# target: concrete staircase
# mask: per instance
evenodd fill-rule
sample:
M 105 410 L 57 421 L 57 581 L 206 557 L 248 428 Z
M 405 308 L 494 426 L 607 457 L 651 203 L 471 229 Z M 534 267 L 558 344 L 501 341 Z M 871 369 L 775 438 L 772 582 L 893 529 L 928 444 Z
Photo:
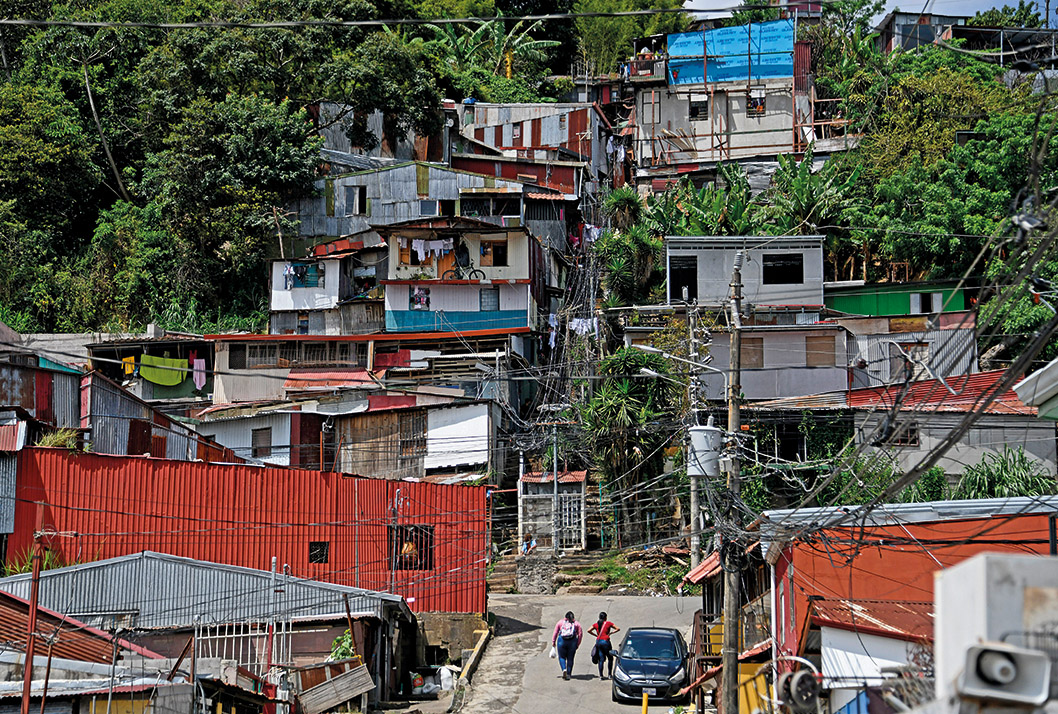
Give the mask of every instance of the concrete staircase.
M 516 580 L 517 570 L 515 557 L 512 553 L 501 557 L 494 561 L 494 566 L 487 579 L 487 591 L 493 593 L 505 593 L 514 591 L 516 588 Z
M 578 572 L 595 564 L 602 554 L 588 553 L 575 553 L 559 558 L 556 576 L 556 589 L 563 594 L 597 594 L 606 588 L 606 574 L 589 574 Z

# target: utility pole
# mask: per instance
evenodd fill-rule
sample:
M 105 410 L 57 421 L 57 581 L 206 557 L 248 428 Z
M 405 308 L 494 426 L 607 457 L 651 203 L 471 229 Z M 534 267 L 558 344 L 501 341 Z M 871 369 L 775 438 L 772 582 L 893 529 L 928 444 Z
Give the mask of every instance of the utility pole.
M 740 315 L 742 295 L 741 268 L 744 256 L 740 250 L 735 257 L 731 286 L 732 290 L 730 348 L 730 371 L 728 383 L 728 433 L 731 440 L 730 464 L 728 474 L 728 486 L 733 496 L 737 497 L 740 491 L 740 465 L 737 439 L 740 432 L 740 411 L 739 407 L 741 355 L 741 326 Z M 740 573 L 724 569 L 723 625 L 721 690 L 723 714 L 739 714 L 738 672 L 740 595 Z M 732 515 L 730 525 L 734 526 L 738 515 Z M 732 539 L 727 543 L 738 543 Z
M 553 461 L 553 502 L 552 506 L 553 512 L 553 552 L 557 556 L 559 548 L 559 529 L 558 486 L 558 451 L 557 428 L 557 419 L 553 417 L 553 453 L 552 457 Z
M 39 586 L 42 558 L 39 533 L 34 535 L 32 558 L 31 586 L 28 619 L 27 624 L 27 640 L 25 654 L 21 714 L 29 714 L 33 664 L 35 655 L 35 650 L 38 608 L 39 604 Z
M 697 469 L 689 469 L 688 473 L 690 492 L 690 563 L 692 568 L 697 567 L 699 563 L 700 539 L 698 524 L 700 510 Z M 697 389 L 696 372 L 691 370 L 688 385 L 688 434 L 686 442 L 686 454 L 690 458 L 692 447 L 690 436 L 690 429 L 697 426 Z M 697 305 L 696 300 L 694 305 L 688 305 L 688 324 L 690 335 L 690 361 L 698 361 L 697 320 Z

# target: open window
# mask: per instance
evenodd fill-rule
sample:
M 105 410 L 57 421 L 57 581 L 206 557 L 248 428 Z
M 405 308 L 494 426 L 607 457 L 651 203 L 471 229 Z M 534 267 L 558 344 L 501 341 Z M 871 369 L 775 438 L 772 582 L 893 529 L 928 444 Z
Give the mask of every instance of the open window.
M 388 530 L 388 546 L 390 570 L 432 570 L 434 566 L 434 527 L 425 525 L 389 525 Z
M 420 258 L 420 252 L 413 249 L 414 240 L 401 238 L 399 244 L 399 254 L 398 256 L 399 264 L 403 266 L 409 266 L 430 265 L 432 262 L 432 255 L 424 250 L 422 254 L 423 259 Z
M 669 277 L 671 288 L 671 300 L 692 302 L 697 299 L 698 275 L 698 255 L 669 255 Z M 685 289 L 688 297 L 682 297 Z
M 345 187 L 345 201 L 346 215 L 369 215 L 368 205 L 367 190 L 367 186 L 360 186 L 353 185 Z
M 508 258 L 508 242 L 505 240 L 482 240 L 480 246 L 480 267 L 504 267 L 509 265 Z
M 284 283 L 286 289 L 325 287 L 326 268 L 325 263 L 294 261 L 287 263 L 284 267 Z
M 762 256 L 762 281 L 764 285 L 804 284 L 804 255 L 800 253 L 787 253 L 785 254 L 766 254 Z

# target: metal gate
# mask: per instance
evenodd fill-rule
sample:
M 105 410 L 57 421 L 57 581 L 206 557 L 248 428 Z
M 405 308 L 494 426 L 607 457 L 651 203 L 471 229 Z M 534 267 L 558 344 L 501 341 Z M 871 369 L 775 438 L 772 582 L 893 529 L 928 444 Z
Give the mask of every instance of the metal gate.
M 291 650 L 291 624 L 289 620 L 274 623 L 246 622 L 195 626 L 195 648 L 197 658 L 216 658 L 235 661 L 242 667 L 258 676 L 264 677 L 273 666 L 293 666 Z
M 580 494 L 559 494 L 559 547 L 563 549 L 578 549 L 582 547 L 582 504 Z

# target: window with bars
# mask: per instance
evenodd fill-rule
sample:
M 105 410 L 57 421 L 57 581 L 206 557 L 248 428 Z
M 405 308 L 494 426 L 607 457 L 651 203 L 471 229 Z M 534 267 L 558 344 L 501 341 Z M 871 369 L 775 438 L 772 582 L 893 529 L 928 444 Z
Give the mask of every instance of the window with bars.
M 256 344 L 251 344 L 246 347 L 246 367 L 250 368 L 268 366 L 275 366 L 277 363 L 277 345 L 273 344 Z
M 432 570 L 434 566 L 434 526 L 422 525 L 389 525 L 388 530 L 388 546 L 390 569 L 395 570 Z
M 412 458 L 425 455 L 427 443 L 427 433 L 426 414 L 422 411 L 412 411 L 401 414 L 399 419 L 400 437 L 400 450 L 402 458 Z
M 499 287 L 493 287 L 491 288 L 484 288 L 480 289 L 479 298 L 479 308 L 481 312 L 492 311 L 499 311 Z
M 270 426 L 262 428 L 252 429 L 251 434 L 251 440 L 252 454 L 253 458 L 262 458 L 271 456 L 272 452 L 272 430 Z

